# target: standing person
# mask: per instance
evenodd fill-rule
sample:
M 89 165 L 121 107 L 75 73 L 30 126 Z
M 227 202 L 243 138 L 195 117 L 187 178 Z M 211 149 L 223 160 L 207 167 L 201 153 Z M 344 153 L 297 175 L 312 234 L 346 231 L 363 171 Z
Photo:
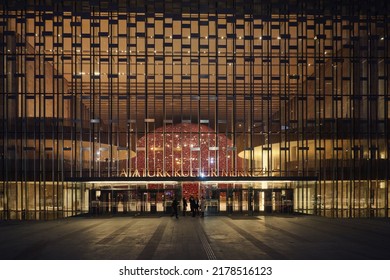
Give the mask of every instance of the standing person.
M 199 202 L 198 197 L 195 201 L 195 211 L 196 215 L 200 216 L 199 215 Z
M 195 217 L 195 201 L 193 196 L 191 195 L 189 200 L 190 202 L 190 210 L 192 214 L 192 217 Z
M 177 197 L 174 197 L 172 203 L 172 212 L 171 217 L 175 215 L 177 220 L 178 218 L 178 202 L 176 198 Z
M 183 200 L 183 212 L 182 212 L 184 217 L 185 216 L 186 216 L 187 201 L 185 197 L 184 196 L 182 202 Z
M 202 196 L 200 200 L 200 207 L 201 215 L 202 219 L 204 217 L 205 209 L 205 200 L 203 196 Z

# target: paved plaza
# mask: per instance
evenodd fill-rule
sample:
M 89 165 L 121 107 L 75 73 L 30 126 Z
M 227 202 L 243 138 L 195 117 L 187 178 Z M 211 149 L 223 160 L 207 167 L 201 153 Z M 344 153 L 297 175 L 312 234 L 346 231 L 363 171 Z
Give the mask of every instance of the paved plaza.
M 332 219 L 320 217 L 291 215 L 287 216 L 210 216 L 203 218 L 186 216 L 177 218 L 166 216 L 138 216 L 76 217 L 53 221 L 0 221 L 0 259 L 54 259 L 58 260 L 93 259 L 113 260 L 128 259 L 200 259 L 230 260 L 239 259 L 305 260 L 352 259 L 390 259 L 390 219 Z

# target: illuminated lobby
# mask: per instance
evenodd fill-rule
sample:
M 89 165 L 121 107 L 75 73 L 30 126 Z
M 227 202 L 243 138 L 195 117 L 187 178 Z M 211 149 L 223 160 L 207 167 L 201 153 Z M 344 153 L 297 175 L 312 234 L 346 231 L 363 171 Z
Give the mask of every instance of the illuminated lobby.
M 0 4 L 0 220 L 50 220 L 85 214 L 98 215 L 170 215 L 172 199 L 205 198 L 207 215 L 283 215 L 304 214 L 338 218 L 389 217 L 389 159 L 390 23 L 387 2 L 374 4 L 369 1 L 130 1 L 10 1 Z

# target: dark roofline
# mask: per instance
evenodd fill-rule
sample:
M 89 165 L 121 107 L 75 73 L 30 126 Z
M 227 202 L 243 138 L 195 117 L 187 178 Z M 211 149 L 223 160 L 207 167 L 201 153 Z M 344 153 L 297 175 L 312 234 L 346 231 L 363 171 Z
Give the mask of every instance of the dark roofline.
M 295 14 L 326 15 L 330 16 L 335 15 L 349 16 L 358 15 L 378 15 L 387 16 L 390 10 L 390 1 L 382 0 L 232 0 L 184 0 L 182 1 L 172 0 L 80 0 L 0 0 L 0 9 L 5 10 L 21 10 L 52 11 L 57 12 L 68 11 L 74 13 L 90 13 L 91 11 L 102 12 L 136 12 L 152 15 L 156 13 L 162 13 L 168 16 L 180 15 L 189 13 L 204 14 L 211 13 L 228 14 L 232 14 L 239 18 L 249 14 L 256 18 L 261 18 L 269 16 L 272 14 Z

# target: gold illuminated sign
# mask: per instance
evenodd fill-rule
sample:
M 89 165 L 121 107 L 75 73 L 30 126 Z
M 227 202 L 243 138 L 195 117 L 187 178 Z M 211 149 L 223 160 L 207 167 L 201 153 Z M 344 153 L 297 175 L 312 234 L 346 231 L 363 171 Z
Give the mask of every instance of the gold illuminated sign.
M 147 169 L 140 170 L 136 169 L 132 171 L 127 171 L 123 169 L 120 174 L 120 177 L 130 177 L 137 178 L 146 177 L 144 178 L 152 177 L 156 177 L 160 178 L 165 177 L 251 177 L 262 176 L 268 170 L 262 169 L 257 169 L 253 171 L 241 170 L 222 170 L 218 172 L 216 169 L 204 170 L 198 168 L 194 170 L 193 169 L 185 171 L 184 170 L 164 171 L 158 167 L 156 170 L 145 170 Z

